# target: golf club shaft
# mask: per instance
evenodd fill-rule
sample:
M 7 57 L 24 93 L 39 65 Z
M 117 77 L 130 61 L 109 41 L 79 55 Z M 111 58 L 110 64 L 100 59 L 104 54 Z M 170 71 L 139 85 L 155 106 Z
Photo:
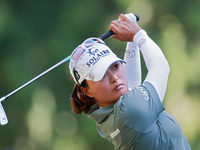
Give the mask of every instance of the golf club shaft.
M 18 88 L 6 95 L 0 98 L 0 102 L 3 101 L 9 97 L 22 89 L 35 81 L 46 74 L 62 64 L 70 60 L 71 59 L 71 55 L 69 56 L 56 64 L 40 74 L 34 78 L 24 84 Z M 111 31 L 106 32 L 105 34 L 102 34 L 107 36 L 104 36 L 104 40 L 113 34 L 108 33 Z
M 22 89 L 35 81 L 46 74 L 59 66 L 64 63 L 70 60 L 71 59 L 71 55 L 67 57 L 53 66 L 48 69 L 37 76 L 21 86 L 8 94 L 0 98 L 0 102 L 3 101 L 9 97 Z M 109 37 L 115 33 L 111 30 L 107 32 L 100 36 L 99 38 L 103 40 L 107 39 Z M 137 22 L 139 20 L 139 16 L 136 14 L 135 14 Z
M 27 86 L 41 77 L 54 69 L 64 63 L 70 60 L 71 56 L 72 55 L 69 56 L 56 64 L 40 74 L 26 83 L 21 86 L 5 96 L 1 98 L 0 97 L 0 101 L 2 101 L 8 98 L 9 97 L 22 89 Z

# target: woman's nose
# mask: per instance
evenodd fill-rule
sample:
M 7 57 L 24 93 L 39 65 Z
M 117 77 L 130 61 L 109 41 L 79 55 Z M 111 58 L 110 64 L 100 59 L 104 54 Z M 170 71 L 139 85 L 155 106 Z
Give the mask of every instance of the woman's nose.
M 118 77 L 116 73 L 112 73 L 111 76 L 111 83 L 115 83 L 118 79 Z

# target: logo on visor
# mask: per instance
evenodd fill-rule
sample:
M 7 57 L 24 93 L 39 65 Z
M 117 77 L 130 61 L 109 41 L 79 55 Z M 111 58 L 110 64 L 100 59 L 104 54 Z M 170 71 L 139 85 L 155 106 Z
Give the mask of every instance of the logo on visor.
M 91 73 L 87 76 L 89 76 L 89 80 L 92 81 L 94 81 L 94 77 L 95 77 L 94 73 Z
M 74 72 L 76 80 L 79 80 L 80 78 L 80 73 L 79 75 L 78 71 L 74 70 L 76 71 Z
M 90 57 L 92 55 L 95 56 L 95 54 L 100 50 L 96 49 L 92 51 L 93 48 L 90 49 L 89 48 L 87 54 L 88 52 Z
M 100 59 L 106 56 L 110 55 L 110 51 L 106 49 L 101 51 L 98 49 L 93 50 L 95 51 L 90 51 L 93 49 L 89 49 L 87 53 L 89 53 L 89 56 L 93 55 L 93 57 L 89 59 L 87 63 L 86 64 L 89 68 L 91 65 L 95 65 Z

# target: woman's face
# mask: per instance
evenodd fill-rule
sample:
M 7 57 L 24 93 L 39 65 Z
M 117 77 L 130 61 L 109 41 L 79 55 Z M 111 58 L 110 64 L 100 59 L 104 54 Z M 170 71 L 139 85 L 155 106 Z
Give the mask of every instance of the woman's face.
M 91 81 L 87 80 L 88 87 L 86 91 L 83 90 L 87 95 L 96 99 L 99 104 L 100 107 L 103 107 L 114 103 L 117 102 L 122 95 L 128 92 L 128 86 L 125 73 L 122 65 L 119 61 L 114 63 L 108 68 L 108 69 L 106 73 L 103 78 L 99 81 Z

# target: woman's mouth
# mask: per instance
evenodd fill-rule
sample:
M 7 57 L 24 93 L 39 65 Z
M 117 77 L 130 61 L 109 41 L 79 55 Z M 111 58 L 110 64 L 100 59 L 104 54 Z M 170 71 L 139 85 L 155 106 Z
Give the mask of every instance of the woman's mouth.
M 119 84 L 115 86 L 116 87 L 113 89 L 117 91 L 122 89 L 123 88 L 123 84 Z

